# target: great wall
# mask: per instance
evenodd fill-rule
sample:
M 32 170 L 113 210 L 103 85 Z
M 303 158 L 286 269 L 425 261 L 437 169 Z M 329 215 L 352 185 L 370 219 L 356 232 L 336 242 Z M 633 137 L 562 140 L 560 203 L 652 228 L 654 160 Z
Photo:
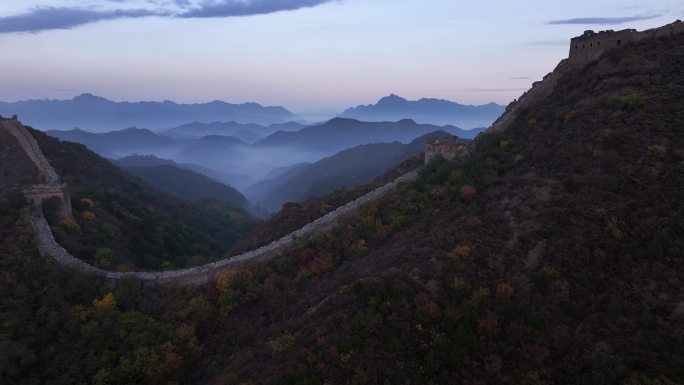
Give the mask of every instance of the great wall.
M 396 188 L 399 184 L 415 180 L 418 175 L 418 169 L 410 172 L 328 213 L 322 217 L 283 237 L 260 248 L 204 265 L 186 269 L 154 272 L 125 272 L 107 271 L 91 265 L 73 256 L 56 241 L 48 223 L 42 213 L 41 201 L 35 198 L 34 191 L 44 192 L 49 191 L 63 199 L 68 199 L 67 186 L 61 183 L 58 175 L 46 159 L 32 135 L 16 118 L 4 119 L 0 118 L 0 129 L 7 130 L 19 141 L 23 149 L 45 177 L 46 185 L 32 186 L 23 192 L 30 200 L 34 197 L 31 220 L 37 247 L 41 255 L 50 257 L 60 264 L 83 273 L 99 275 L 110 281 L 125 279 L 137 280 L 144 284 L 202 285 L 213 280 L 218 273 L 249 263 L 267 261 L 286 249 L 293 247 L 298 241 L 319 231 L 329 228 L 365 204 L 381 197 Z
M 61 183 L 60 178 L 43 154 L 34 138 L 16 117 L 9 119 L 0 118 L 0 129 L 5 129 L 13 135 L 43 176 L 46 184 L 31 186 L 23 192 L 33 204 L 32 224 L 38 250 L 42 255 L 51 257 L 60 264 L 84 273 L 96 274 L 114 282 L 123 279 L 137 280 L 144 284 L 161 284 L 200 285 L 210 282 L 220 273 L 248 263 L 267 261 L 286 249 L 293 247 L 300 240 L 318 231 L 329 228 L 370 201 L 380 198 L 396 188 L 399 184 L 416 180 L 419 170 L 412 171 L 354 200 L 274 242 L 257 249 L 201 266 L 178 270 L 155 272 L 118 272 L 104 270 L 86 263 L 72 255 L 56 242 L 48 223 L 42 213 L 41 204 L 43 200 L 55 196 L 60 198 L 63 203 L 63 216 L 71 216 L 71 209 L 67 186 Z M 582 35 L 571 40 L 569 57 L 561 61 L 554 71 L 545 76 L 543 80 L 533 84 L 532 88 L 508 106 L 506 110 L 487 131 L 504 131 L 517 118 L 519 111 L 546 97 L 552 93 L 562 75 L 570 70 L 586 64 L 599 58 L 605 51 L 650 38 L 665 37 L 684 32 L 684 23 L 679 21 L 660 28 L 639 32 L 635 30 L 593 32 L 588 30 Z M 434 139 L 426 143 L 426 163 L 439 155 L 450 160 L 467 153 L 468 147 L 453 139 L 442 140 Z

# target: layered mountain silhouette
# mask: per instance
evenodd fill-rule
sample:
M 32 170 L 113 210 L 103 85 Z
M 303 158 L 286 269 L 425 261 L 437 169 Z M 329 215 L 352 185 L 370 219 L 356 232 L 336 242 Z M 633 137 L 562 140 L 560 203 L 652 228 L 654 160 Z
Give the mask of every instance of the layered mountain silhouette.
M 166 136 L 179 139 L 196 138 L 211 135 L 234 136 L 248 143 L 253 143 L 266 136 L 278 131 L 296 131 L 307 126 L 296 122 L 289 122 L 281 124 L 272 124 L 267 126 L 251 123 L 244 124 L 233 121 L 229 122 L 222 122 L 218 121 L 209 123 L 199 122 L 194 122 L 181 125 L 176 127 L 161 131 L 160 133 Z
M 397 121 L 403 119 L 412 119 L 418 122 L 439 125 L 453 125 L 458 127 L 470 129 L 480 127 L 489 127 L 504 111 L 505 107 L 494 103 L 482 105 L 464 105 L 445 100 L 426 98 L 414 101 L 410 101 L 399 96 L 393 94 L 379 100 L 376 104 L 363 105 L 347 109 L 339 115 L 340 117 L 356 119 L 364 121 Z
M 277 132 L 255 143 L 256 147 L 284 146 L 331 152 L 337 152 L 347 148 L 370 143 L 390 143 L 396 141 L 407 143 L 425 134 L 441 130 L 463 138 L 472 138 L 483 129 L 464 130 L 453 126 L 439 126 L 428 124 L 419 124 L 410 119 L 405 119 L 394 122 L 365 122 L 353 119 L 335 118 L 323 124 L 306 127 L 296 132 Z
M 172 165 L 157 165 L 159 166 L 135 167 L 123 167 L 124 170 L 135 176 L 140 178 L 156 189 L 191 201 L 213 200 L 225 203 L 237 208 L 246 208 L 248 204 L 247 199 L 238 191 L 234 188 L 218 182 L 204 175 Z
M 137 167 L 152 167 L 168 165 L 187 170 L 206 176 L 213 180 L 229 186 L 241 188 L 251 184 L 255 181 L 246 174 L 225 172 L 190 163 L 178 163 L 171 160 L 156 157 L 152 155 L 138 155 L 136 154 L 112 160 L 113 163 L 122 168 Z
M 104 132 L 131 126 L 159 129 L 168 128 L 195 121 L 211 122 L 216 121 L 231 121 L 262 124 L 285 123 L 293 120 L 293 114 L 282 107 L 267 107 L 254 103 L 232 104 L 221 101 L 193 104 L 179 104 L 171 101 L 155 102 L 116 102 L 87 93 L 68 100 L 31 100 L 16 102 L 0 102 L 0 114 L 7 116 L 18 115 L 27 124 L 39 127 L 43 130 L 69 130 L 77 127 L 92 132 Z
M 139 153 L 152 153 L 159 154 L 172 153 L 181 149 L 182 145 L 182 141 L 177 140 L 161 135 L 155 133 L 147 129 L 141 129 L 133 127 L 127 129 L 102 133 L 96 133 L 85 131 L 81 129 L 76 129 L 65 131 L 54 130 L 46 131 L 47 134 L 61 140 L 66 141 L 84 144 L 90 149 L 107 158 L 116 158 Z
M 177 127 L 172 137 L 166 136 L 170 131 L 153 132 L 149 130 L 132 128 L 104 133 L 91 133 L 78 129 L 66 131 L 48 131 L 49 134 L 62 140 L 82 143 L 103 156 L 114 159 L 139 154 L 152 155 L 184 164 L 193 164 L 228 175 L 248 175 L 255 180 L 264 179 L 268 173 L 277 168 L 305 162 L 312 163 L 348 148 L 371 143 L 389 143 L 396 142 L 407 143 L 430 132 L 443 131 L 465 138 L 473 138 L 482 129 L 462 130 L 453 126 L 439 126 L 417 123 L 408 119 L 395 122 L 363 122 L 352 119 L 336 118 L 325 123 L 304 127 L 294 122 L 266 127 L 258 125 L 246 125 L 234 123 L 195 123 Z M 267 130 L 277 128 L 292 130 L 300 128 L 296 131 L 278 131 L 252 144 L 235 136 L 259 135 L 259 131 L 239 132 L 234 130 Z M 243 189 L 250 181 L 219 177 L 193 169 L 218 181 Z M 219 135 L 194 136 L 215 133 L 233 133 L 233 136 Z M 178 135 L 187 132 L 193 135 Z
M 425 142 L 428 137 L 442 137 L 451 136 L 445 131 L 436 131 L 418 138 L 407 144 L 398 142 L 365 144 L 347 149 L 309 165 L 303 164 L 292 168 L 273 178 L 262 181 L 250 187 L 245 192 L 250 199 L 269 212 L 275 212 L 281 209 L 283 204 L 289 202 L 300 202 L 312 197 L 325 195 L 338 189 L 353 187 L 367 183 L 408 159 L 419 154 L 423 151 Z

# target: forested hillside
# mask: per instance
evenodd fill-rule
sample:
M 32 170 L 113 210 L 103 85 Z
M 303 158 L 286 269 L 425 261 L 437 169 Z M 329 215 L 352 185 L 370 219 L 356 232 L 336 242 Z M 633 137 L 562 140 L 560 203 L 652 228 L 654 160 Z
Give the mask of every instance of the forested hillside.
M 46 212 L 58 241 L 75 256 L 108 269 L 128 270 L 137 268 L 148 269 L 165 269 L 192 266 L 220 258 L 243 237 L 257 226 L 259 221 L 239 208 L 218 201 L 193 203 L 160 192 L 118 168 L 81 145 L 57 140 L 37 131 L 32 131 L 44 153 L 64 182 L 68 183 L 74 212 L 74 219 L 60 222 L 51 217 L 49 203 Z

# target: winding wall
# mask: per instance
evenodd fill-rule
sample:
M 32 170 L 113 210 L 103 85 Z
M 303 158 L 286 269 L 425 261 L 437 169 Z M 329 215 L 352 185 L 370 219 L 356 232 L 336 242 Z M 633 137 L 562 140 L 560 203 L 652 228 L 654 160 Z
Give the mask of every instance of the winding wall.
M 42 255 L 51 257 L 60 264 L 84 273 L 99 275 L 111 281 L 126 279 L 136 280 L 149 284 L 163 284 L 200 285 L 212 281 L 218 273 L 231 269 L 249 262 L 259 262 L 268 260 L 286 249 L 294 246 L 297 240 L 311 235 L 317 231 L 328 228 L 337 223 L 345 216 L 357 210 L 363 205 L 384 195 L 395 188 L 401 183 L 416 180 L 419 170 L 414 170 L 372 191 L 277 240 L 257 249 L 212 263 L 191 268 L 159 272 L 120 272 L 104 270 L 91 265 L 73 256 L 57 243 L 39 204 L 33 206 L 31 221 L 38 250 Z M 31 134 L 16 118 L 4 119 L 0 118 L 0 128 L 7 130 L 15 136 L 27 154 L 45 176 L 46 184 L 32 187 L 37 193 L 53 191 L 60 192 L 66 187 L 60 183 L 59 176 L 49 163 Z
M 38 249 L 42 255 L 51 257 L 61 264 L 84 273 L 100 275 L 114 281 L 127 278 L 137 280 L 149 284 L 161 284 L 200 285 L 212 281 L 219 272 L 229 270 L 247 263 L 266 261 L 276 256 L 284 250 L 294 246 L 297 240 L 308 236 L 320 230 L 328 228 L 336 224 L 345 216 L 355 211 L 365 204 L 381 197 L 396 188 L 400 183 L 412 181 L 417 178 L 419 170 L 414 170 L 385 185 L 378 188 L 335 210 L 274 242 L 254 250 L 212 263 L 192 268 L 159 272 L 119 272 L 103 270 L 86 263 L 72 255 L 56 242 L 47 221 L 38 207 L 33 210 L 32 223 Z

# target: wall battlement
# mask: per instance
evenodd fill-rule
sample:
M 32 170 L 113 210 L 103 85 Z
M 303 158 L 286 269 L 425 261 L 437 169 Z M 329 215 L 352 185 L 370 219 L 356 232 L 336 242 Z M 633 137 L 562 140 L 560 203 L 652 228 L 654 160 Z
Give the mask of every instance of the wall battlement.
M 661 27 L 640 32 L 635 29 L 627 29 L 619 31 L 610 30 L 595 32 L 591 30 L 586 31 L 581 35 L 571 39 L 568 61 L 570 65 L 579 65 L 596 60 L 604 53 L 610 49 L 619 48 L 627 44 L 632 43 L 651 38 L 668 37 L 684 32 L 684 23 L 678 20 L 673 23 Z

